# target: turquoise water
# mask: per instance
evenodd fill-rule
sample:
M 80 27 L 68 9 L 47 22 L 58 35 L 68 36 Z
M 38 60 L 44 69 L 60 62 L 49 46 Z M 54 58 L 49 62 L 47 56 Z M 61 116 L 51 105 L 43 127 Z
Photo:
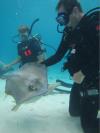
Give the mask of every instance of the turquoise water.
M 12 36 L 16 35 L 17 33 L 17 27 L 18 29 L 19 25 L 26 24 L 29 26 L 30 26 L 34 19 L 39 18 L 40 20 L 35 26 L 33 29 L 33 34 L 39 33 L 41 36 L 44 43 L 48 44 L 57 48 L 59 45 L 61 38 L 62 35 L 58 33 L 57 32 L 56 28 L 57 24 L 55 20 L 56 16 L 56 13 L 55 8 L 58 0 L 11 0 L 9 1 L 5 0 L 1 0 L 0 9 L 0 17 L 1 15 L 0 24 L 0 43 L 1 49 L 0 56 L 0 60 L 5 61 L 3 62 L 8 63 L 15 59 L 17 57 L 17 53 L 16 44 L 15 45 L 12 41 Z M 53 66 L 48 69 L 49 74 L 51 79 L 60 78 L 65 78 L 70 81 L 70 80 L 67 75 L 67 72 L 61 74 L 61 67 L 63 63 L 63 61 Z M 90 9 L 99 5 L 99 0 L 80 0 L 81 3 L 83 8 L 84 12 L 88 11 Z M 55 53 L 55 51 L 50 48 L 45 46 L 46 50 L 47 50 L 46 57 L 48 57 Z M 55 76 L 54 74 L 55 72 L 56 74 Z
M 22 106 L 18 112 L 12 112 L 11 109 L 12 108 L 14 103 L 12 99 L 8 97 L 8 98 L 5 99 L 4 92 L 5 85 L 5 81 L 4 80 L 0 80 L 0 133 L 55 133 L 82 133 L 82 130 L 80 124 L 79 118 L 71 118 L 68 113 L 68 105 L 69 95 L 64 94 L 54 95 L 43 97 L 39 102 L 28 105 Z M 12 42 L 12 37 L 17 34 L 17 30 L 20 25 L 25 24 L 29 26 L 30 26 L 33 21 L 37 18 L 41 19 L 40 20 L 35 26 L 32 31 L 33 35 L 37 34 L 37 33 L 41 35 L 43 42 L 56 48 L 59 46 L 62 35 L 57 32 L 57 24 L 55 20 L 57 14 L 56 13 L 55 8 L 58 1 L 59 0 L 0 0 L 0 18 L 1 16 L 0 23 L 0 60 L 6 63 L 9 63 L 17 57 L 17 51 L 16 47 L 17 45 Z M 61 68 L 63 64 L 64 60 L 64 58 L 61 62 L 48 68 L 48 80 L 51 84 L 51 82 L 55 82 L 56 79 L 60 79 L 66 82 L 70 82 L 71 83 L 73 82 L 67 71 L 63 72 L 61 72 Z M 91 9 L 97 6 L 100 6 L 100 4 L 99 0 L 78 0 L 81 2 L 84 12 L 86 12 Z M 47 52 L 46 53 L 46 58 L 50 56 L 55 53 L 55 51 L 49 47 L 45 46 Z

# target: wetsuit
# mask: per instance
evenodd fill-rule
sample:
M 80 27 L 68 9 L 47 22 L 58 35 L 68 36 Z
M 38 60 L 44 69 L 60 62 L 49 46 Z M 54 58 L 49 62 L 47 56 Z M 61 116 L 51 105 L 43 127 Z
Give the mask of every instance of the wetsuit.
M 64 56 L 69 49 L 70 47 L 69 42 L 68 44 L 69 40 L 68 42 L 69 38 L 67 37 L 67 30 L 66 32 L 67 27 L 66 29 L 65 27 L 62 39 L 60 44 L 55 54 L 47 59 L 48 60 L 43 61 L 42 63 L 46 65 L 47 67 L 55 64 L 59 62 Z M 68 33 L 69 35 L 70 33 L 71 32 Z
M 43 51 L 41 47 L 41 43 L 40 43 L 38 39 L 37 41 L 37 39 L 33 37 L 33 38 L 30 39 L 26 41 L 22 42 L 18 44 L 18 54 L 21 58 L 22 65 L 28 62 L 34 62 L 38 61 L 38 55 L 40 55 Z
M 99 18 L 99 12 L 95 12 L 88 17 L 84 19 L 84 16 L 78 25 L 76 27 L 70 34 L 66 36 L 66 34 L 64 35 L 61 43 L 55 55 L 54 55 L 45 61 L 43 63 L 47 66 L 53 65 L 61 60 L 68 50 L 70 48 L 72 48 L 72 51 L 74 50 L 74 54 L 73 52 L 71 52 L 69 57 L 68 55 L 68 60 L 65 65 L 71 75 L 72 75 L 80 70 L 81 70 L 86 77 L 81 85 L 75 83 L 72 88 L 70 97 L 69 110 L 70 114 L 74 116 L 80 115 L 82 127 L 85 133 L 99 133 L 98 128 L 99 130 L 98 123 L 98 119 L 96 118 L 98 110 L 98 101 L 99 91 L 98 93 L 99 87 L 99 80 L 98 76 L 99 70 L 99 35 L 100 31 Z

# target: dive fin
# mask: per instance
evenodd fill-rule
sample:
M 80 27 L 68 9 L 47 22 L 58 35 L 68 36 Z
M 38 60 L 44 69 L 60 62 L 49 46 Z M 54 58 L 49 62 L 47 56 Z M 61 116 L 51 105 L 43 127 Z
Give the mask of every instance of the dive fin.
M 21 105 L 19 104 L 20 105 L 15 105 L 11 110 L 13 111 L 17 111 Z
M 48 84 L 48 90 L 46 94 L 44 95 L 48 95 L 51 94 L 56 87 L 61 86 L 61 83 L 57 82 L 54 84 Z
M 70 94 L 70 90 L 64 90 L 59 88 L 55 88 L 55 90 L 62 94 Z
M 60 82 L 62 84 L 60 85 L 68 88 L 72 88 L 72 84 L 71 83 L 67 83 L 61 80 L 57 79 L 56 82 Z

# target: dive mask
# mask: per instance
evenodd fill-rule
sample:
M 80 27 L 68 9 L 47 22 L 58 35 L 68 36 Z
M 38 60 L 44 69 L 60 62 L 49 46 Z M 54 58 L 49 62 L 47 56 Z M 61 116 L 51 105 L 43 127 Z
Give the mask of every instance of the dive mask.
M 63 26 L 67 24 L 68 24 L 69 20 L 69 15 L 67 13 L 63 12 L 59 13 L 58 14 L 58 15 L 56 19 L 56 21 L 61 25 L 59 26 Z
M 20 39 L 21 41 L 25 41 L 28 40 L 28 32 L 24 32 L 26 33 L 20 33 Z

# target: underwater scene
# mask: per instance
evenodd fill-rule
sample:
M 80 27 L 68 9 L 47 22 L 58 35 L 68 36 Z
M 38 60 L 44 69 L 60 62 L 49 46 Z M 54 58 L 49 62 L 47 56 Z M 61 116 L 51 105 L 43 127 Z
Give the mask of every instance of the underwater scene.
M 0 47 L 1 45 L 0 52 L 0 133 L 84 133 L 81 126 L 80 117 L 74 117 L 70 116 L 69 111 L 69 98 L 73 80 L 67 69 L 63 72 L 63 65 L 67 58 L 67 53 L 61 58 L 63 59 L 58 58 L 59 62 L 57 60 L 55 64 L 52 57 L 52 63 L 48 66 L 44 65 L 44 61 L 55 54 L 61 42 L 63 33 L 64 26 L 59 26 L 57 22 L 57 12 L 56 7 L 59 0 L 1 0 L 0 9 L 1 18 L 0 21 Z M 90 10 L 99 6 L 100 6 L 100 0 L 78 0 L 82 7 L 84 14 Z M 34 46 L 30 45 L 33 43 Z M 29 42 L 29 47 L 27 46 Z M 32 51 L 29 49 L 33 49 Z M 30 55 L 30 59 L 28 58 Z

